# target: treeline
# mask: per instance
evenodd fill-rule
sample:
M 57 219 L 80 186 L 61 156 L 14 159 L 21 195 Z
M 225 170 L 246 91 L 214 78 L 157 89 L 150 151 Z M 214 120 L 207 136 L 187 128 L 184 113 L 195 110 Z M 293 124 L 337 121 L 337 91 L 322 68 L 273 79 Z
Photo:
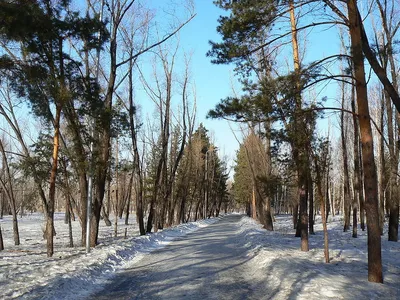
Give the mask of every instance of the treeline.
M 243 141 L 237 155 L 234 188 L 234 198 L 247 206 L 248 214 L 259 220 L 269 230 L 273 229 L 273 212 L 293 212 L 293 223 L 303 251 L 309 251 L 309 234 L 313 234 L 314 215 L 321 214 L 325 232 L 325 260 L 329 262 L 326 220 L 330 214 L 342 213 L 344 217 L 344 231 L 352 230 L 353 237 L 357 237 L 358 224 L 368 231 L 368 280 L 383 283 L 381 252 L 381 236 L 388 221 L 388 240 L 398 241 L 399 204 L 398 181 L 399 150 L 398 143 L 400 102 L 398 84 L 398 57 L 396 43 L 400 21 L 396 8 L 397 2 L 374 0 L 363 2 L 354 0 L 344 1 L 233 1 L 219 0 L 214 3 L 228 13 L 219 19 L 217 30 L 222 36 L 222 42 L 211 42 L 211 49 L 208 53 L 216 64 L 232 63 L 236 66 L 237 76 L 243 87 L 241 93 L 222 100 L 208 115 L 214 118 L 222 118 L 243 124 Z M 338 116 L 340 140 L 332 139 L 334 128 L 327 134 L 318 131 L 317 120 L 323 115 Z M 306 37 L 315 37 L 315 33 L 332 36 L 331 45 L 337 52 L 324 57 L 318 42 L 309 45 Z M 328 105 L 325 88 L 335 83 L 338 91 L 330 100 L 341 105 Z M 314 57 L 304 60 L 310 48 Z M 291 53 L 290 57 L 282 54 Z
M 54 213 L 57 208 L 65 208 L 67 224 L 77 217 L 81 225 L 81 244 L 85 246 L 87 237 L 91 248 L 98 244 L 98 229 L 101 219 L 111 226 L 109 215 L 114 213 L 116 221 L 124 215 L 127 223 L 130 211 L 135 212 L 140 234 L 145 234 L 171 225 L 216 215 L 230 207 L 227 184 L 228 174 L 225 161 L 221 160 L 203 124 L 196 128 L 195 90 L 190 77 L 190 57 L 183 54 L 177 34 L 195 15 L 190 1 L 164 11 L 171 22 L 153 8 L 139 1 L 120 0 L 116 1 L 20 1 L 0 1 L 0 113 L 3 121 L 0 148 L 2 160 L 0 175 L 1 192 L 0 203 L 0 218 L 5 214 L 12 214 L 15 246 L 20 244 L 17 214 L 26 211 L 43 211 L 46 217 L 47 256 L 54 254 Z M 145 118 L 142 109 L 144 107 L 155 107 L 151 118 Z M 70 245 L 73 246 L 72 230 L 70 230 Z

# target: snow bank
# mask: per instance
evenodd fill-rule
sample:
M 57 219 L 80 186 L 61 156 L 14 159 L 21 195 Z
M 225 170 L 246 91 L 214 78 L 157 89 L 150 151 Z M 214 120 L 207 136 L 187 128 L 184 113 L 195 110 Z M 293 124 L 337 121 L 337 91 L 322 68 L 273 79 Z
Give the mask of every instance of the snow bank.
M 328 223 L 330 256 L 331 260 L 329 264 L 324 263 L 324 246 L 322 224 L 318 218 L 315 228 L 316 234 L 309 237 L 310 252 L 300 252 L 300 238 L 294 238 L 295 231 L 292 229 L 291 216 L 277 216 L 274 225 L 275 231 L 271 232 L 262 229 L 261 225 L 247 217 L 243 217 L 238 227 L 238 240 L 242 241 L 248 249 L 247 255 L 252 258 L 249 270 L 249 275 L 254 277 L 254 288 L 262 287 L 274 295 L 273 299 L 400 299 L 400 244 L 391 242 L 385 241 L 386 235 L 382 237 L 382 251 L 384 275 L 384 285 L 367 282 L 367 234 L 359 229 L 358 238 L 352 238 L 352 231 L 343 232 L 340 218 L 336 217 Z
M 130 266 L 152 251 L 162 248 L 173 240 L 217 221 L 217 218 L 184 224 L 161 231 L 157 233 L 139 237 L 135 220 L 130 220 L 130 225 L 126 226 L 121 221 L 119 225 L 119 237 L 113 238 L 114 228 L 100 224 L 100 244 L 87 255 L 83 247 L 67 248 L 68 240 L 68 226 L 63 221 L 63 214 L 57 214 L 55 225 L 57 233 L 55 240 L 55 253 L 53 258 L 47 258 L 46 253 L 45 243 L 42 239 L 43 230 L 40 225 L 43 220 L 43 216 L 39 214 L 33 214 L 20 219 L 19 223 L 21 239 L 21 246 L 12 246 L 12 229 L 11 219 L 7 217 L 0 221 L 5 239 L 5 250 L 0 253 L 0 298 L 43 299 L 70 299 L 83 298 L 101 288 L 102 284 L 119 270 Z M 77 221 L 73 222 L 74 235 L 79 236 L 80 227 Z M 126 229 L 133 236 L 127 239 L 122 238 Z

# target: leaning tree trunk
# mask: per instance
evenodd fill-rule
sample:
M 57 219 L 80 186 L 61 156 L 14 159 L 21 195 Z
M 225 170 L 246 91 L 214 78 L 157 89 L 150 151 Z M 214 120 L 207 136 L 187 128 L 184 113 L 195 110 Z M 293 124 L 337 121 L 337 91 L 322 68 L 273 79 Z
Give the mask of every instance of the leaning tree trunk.
M 359 118 L 361 143 L 362 145 L 362 159 L 364 171 L 365 209 L 367 214 L 368 246 L 368 281 L 383 283 L 381 248 L 381 241 L 379 225 L 378 198 L 378 190 L 377 175 L 374 157 L 373 138 L 370 118 L 364 65 L 362 48 L 361 29 L 361 25 L 356 0 L 348 0 L 347 3 L 351 43 L 352 57 L 354 68 L 354 73 L 356 84 L 356 89 Z

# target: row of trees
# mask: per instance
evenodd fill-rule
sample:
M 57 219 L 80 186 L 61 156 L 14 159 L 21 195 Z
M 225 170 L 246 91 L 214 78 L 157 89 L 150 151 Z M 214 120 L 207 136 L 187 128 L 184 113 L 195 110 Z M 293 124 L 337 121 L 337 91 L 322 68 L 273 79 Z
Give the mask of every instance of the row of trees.
M 211 42 L 211 49 L 208 54 L 216 64 L 234 63 L 243 88 L 241 95 L 223 99 L 208 115 L 214 118 L 223 118 L 247 124 L 246 138 L 238 153 L 234 190 L 236 198 L 247 203 L 251 214 L 259 219 L 268 230 L 273 228 L 270 214 L 272 202 L 275 209 L 285 209 L 293 212 L 296 235 L 301 237 L 301 250 L 308 251 L 308 235 L 313 233 L 313 217 L 316 210 L 320 208 L 326 236 L 326 220 L 328 211 L 343 210 L 345 231 L 349 230 L 353 213 L 353 237 L 357 237 L 357 221 L 360 220 L 362 231 L 367 225 L 368 235 L 368 280 L 375 282 L 383 282 L 381 255 L 381 237 L 385 220 L 385 212 L 389 215 L 389 241 L 398 241 L 399 206 L 398 199 L 398 148 L 395 142 L 398 126 L 399 101 L 396 52 L 394 47 L 399 23 L 396 12 L 396 1 L 384 1 L 376 0 L 359 3 L 355 0 L 344 1 L 235 1 L 217 0 L 215 4 L 229 13 L 220 17 L 217 30 L 222 36 L 222 43 Z M 309 47 L 299 39 L 317 28 L 323 29 L 337 28 L 338 44 L 343 45 L 338 52 L 326 57 L 312 57 L 312 61 L 304 62 L 302 49 Z M 340 148 L 343 154 L 338 161 L 342 167 L 341 172 L 330 168 L 335 155 L 331 155 L 333 143 L 329 136 L 323 137 L 316 130 L 316 124 L 319 114 L 339 112 L 341 137 Z M 335 97 L 342 107 L 330 107 L 313 95 L 324 93 L 323 87 L 332 82 L 338 82 L 340 89 L 339 97 Z M 380 114 L 377 119 L 372 112 L 373 90 L 371 86 L 367 88 L 366 67 L 372 70 L 379 94 Z M 286 50 L 288 44 L 293 58 L 285 71 L 278 56 Z M 380 172 L 379 181 L 375 159 L 378 153 L 380 158 L 379 168 Z M 325 241 L 326 259 L 328 263 L 328 241 L 326 237 Z M 371 29 L 374 38 L 371 44 L 367 30 Z M 257 162 L 261 157 L 268 167 Z M 315 208 L 314 195 L 320 205 Z M 341 185 L 332 184 L 340 178 Z M 373 144 L 379 141 L 379 149 Z
M 23 209 L 38 209 L 33 203 L 38 198 L 46 217 L 47 256 L 52 256 L 54 252 L 53 238 L 56 233 L 54 226 L 55 203 L 64 202 L 67 223 L 71 224 L 77 214 L 82 229 L 81 240 L 83 246 L 88 235 L 91 248 L 98 243 L 99 222 L 103 219 L 110 225 L 109 215 L 113 209 L 117 218 L 134 210 L 141 234 L 202 217 L 218 214 L 220 210 L 228 208 L 226 164 L 218 157 L 216 149 L 203 125 L 195 129 L 195 95 L 189 73 L 190 59 L 182 54 L 178 32 L 195 16 L 192 3 L 182 2 L 184 9 L 183 16 L 173 15 L 168 25 L 163 24 L 163 28 L 173 28 L 168 32 L 162 32 L 156 25 L 159 18 L 151 7 L 134 0 L 102 1 L 25 1 L 0 1 L 0 80 L 1 88 L 0 111 L 3 122 L 0 150 L 2 155 L 1 190 L 1 212 L 10 212 L 13 217 L 15 245 L 20 245 L 17 213 Z M 141 113 L 141 106 L 155 107 L 153 118 L 145 120 Z M 31 126 L 37 127 L 32 132 L 28 130 Z M 73 245 L 72 231 L 69 244 Z M 90 222 L 90 232 L 85 231 Z M 185 67 L 179 69 L 179 63 Z

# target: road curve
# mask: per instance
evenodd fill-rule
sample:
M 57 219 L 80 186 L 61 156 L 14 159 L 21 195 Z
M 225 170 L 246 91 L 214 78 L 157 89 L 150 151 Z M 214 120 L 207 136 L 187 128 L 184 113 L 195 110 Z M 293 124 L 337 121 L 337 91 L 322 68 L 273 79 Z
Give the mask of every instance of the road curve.
M 187 235 L 174 241 L 169 245 L 146 256 L 132 267 L 121 272 L 105 285 L 103 289 L 87 299 L 219 299 L 261 299 L 267 297 L 261 289 L 255 288 L 254 283 L 249 275 L 248 257 L 244 245 L 240 245 L 235 235 L 238 229 L 238 223 L 242 216 L 238 215 L 227 215 L 217 222 Z

